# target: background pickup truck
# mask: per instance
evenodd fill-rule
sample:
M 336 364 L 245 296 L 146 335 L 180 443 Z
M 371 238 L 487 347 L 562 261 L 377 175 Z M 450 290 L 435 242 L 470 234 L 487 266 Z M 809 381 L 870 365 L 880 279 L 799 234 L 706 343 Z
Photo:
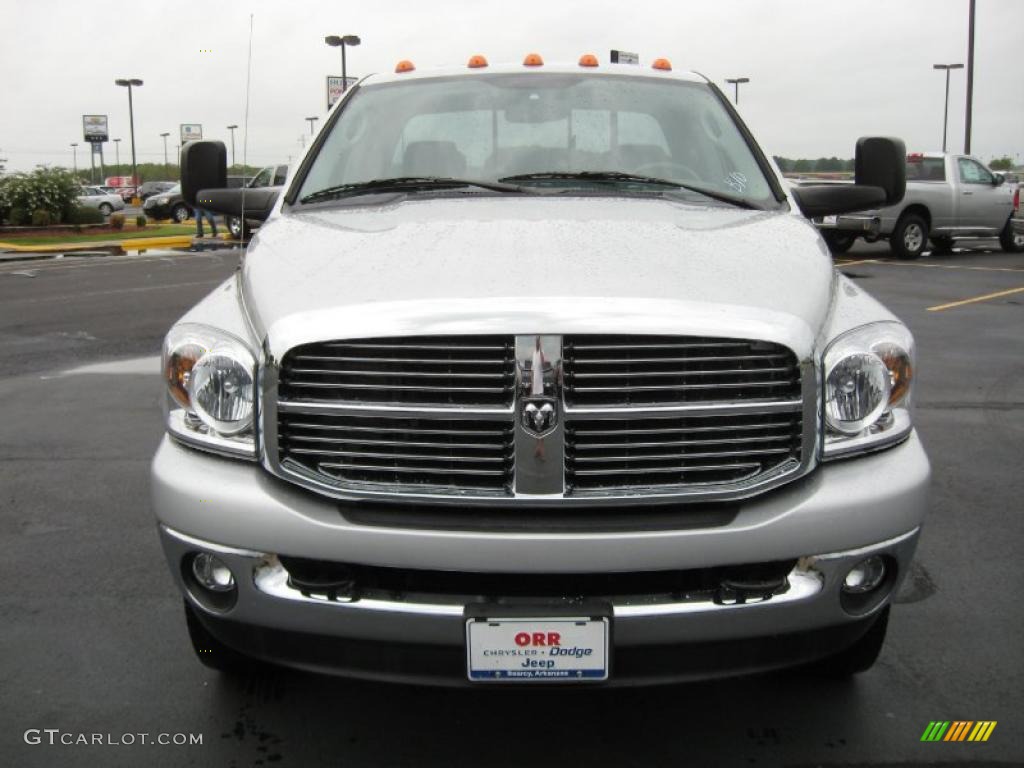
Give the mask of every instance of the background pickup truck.
M 949 251 L 955 237 L 998 237 L 1003 250 L 1010 252 L 1024 252 L 1024 235 L 1013 232 L 1012 223 L 1014 188 L 972 156 L 937 153 L 912 153 L 907 156 L 907 181 L 905 198 L 897 205 L 859 213 L 824 218 L 816 221 L 832 251 L 838 253 L 848 250 L 859 235 L 870 241 L 887 237 L 895 256 L 904 259 L 916 259 L 927 249 L 929 239 L 937 252 Z

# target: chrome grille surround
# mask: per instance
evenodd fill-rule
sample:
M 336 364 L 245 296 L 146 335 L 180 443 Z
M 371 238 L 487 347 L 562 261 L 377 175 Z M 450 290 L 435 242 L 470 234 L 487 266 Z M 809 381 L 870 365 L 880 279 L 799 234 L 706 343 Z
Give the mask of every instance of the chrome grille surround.
M 620 503 L 669 503 L 673 501 L 735 500 L 750 497 L 803 476 L 816 465 L 820 391 L 817 369 L 811 358 L 793 362 L 797 374 L 790 397 L 583 405 L 573 405 L 564 380 L 563 336 L 507 336 L 515 358 L 515 398 L 505 406 L 294 400 L 280 397 L 281 365 L 268 354 L 261 371 L 260 438 L 264 466 L 275 475 L 329 496 L 350 501 L 369 500 L 517 506 L 589 506 Z M 701 446 L 685 443 L 706 440 L 702 453 L 729 452 L 730 434 L 743 425 L 742 436 L 778 438 L 746 441 L 747 454 L 778 461 L 716 472 L 691 466 L 690 473 L 680 475 L 658 465 L 681 458 L 660 446 L 632 445 L 627 453 L 616 450 L 605 463 L 580 460 L 600 456 L 603 444 L 634 442 L 632 432 L 659 428 L 684 453 Z M 348 458 L 361 466 L 319 468 L 290 451 L 300 437 L 326 437 L 343 426 L 382 426 L 393 431 L 410 425 L 408 445 L 401 449 L 398 440 L 377 445 L 355 439 L 351 431 L 332 450 L 362 455 L 349 457 L 325 455 L 329 463 L 345 464 Z M 539 437 L 526 429 L 523 407 L 531 398 L 531 393 L 555 404 L 556 420 L 553 428 Z M 590 464 L 586 469 L 623 468 L 664 469 L 616 475 L 636 475 L 627 482 L 614 482 L 597 474 L 582 474 L 581 467 Z M 545 351 L 543 384 L 538 391 L 527 352 L 540 346 Z M 439 470 L 402 482 L 414 473 L 394 471 L 398 462 L 417 462 L 409 466 Z M 444 472 L 444 468 L 471 469 L 500 466 L 502 475 Z M 424 439 L 434 427 L 426 422 L 466 435 L 449 434 L 443 441 Z M 788 445 L 788 452 L 749 453 L 765 446 Z M 704 458 L 736 464 L 751 463 L 738 456 Z M 473 457 L 501 458 L 502 462 L 473 463 Z M 609 432 L 596 444 L 587 431 Z M 649 463 L 637 460 L 649 452 L 661 457 Z M 320 425 L 292 431 L 293 423 Z M 417 336 L 396 340 L 414 344 Z M 757 435 L 759 423 L 769 432 Z M 677 343 L 686 337 L 670 336 Z M 411 445 L 432 442 L 446 445 Z

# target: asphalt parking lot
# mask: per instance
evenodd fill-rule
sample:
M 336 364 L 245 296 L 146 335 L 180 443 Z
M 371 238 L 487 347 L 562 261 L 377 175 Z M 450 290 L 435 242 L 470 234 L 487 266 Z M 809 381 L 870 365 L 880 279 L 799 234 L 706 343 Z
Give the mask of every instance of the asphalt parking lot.
M 645 690 L 435 690 L 324 678 L 282 670 L 238 680 L 223 679 L 194 660 L 184 626 L 180 599 L 165 568 L 148 502 L 148 463 L 162 432 L 156 361 L 162 335 L 179 315 L 236 268 L 239 251 L 0 263 L 0 578 L 5 586 L 0 598 L 0 765 L 404 766 L 499 765 L 830 766 L 1021 765 L 1024 760 L 1024 606 L 1021 602 L 1024 476 L 1024 259 L 982 243 L 916 262 L 893 262 L 885 245 L 858 244 L 836 265 L 908 323 L 918 343 L 917 426 L 934 465 L 934 502 L 911 574 L 891 618 L 888 641 L 878 665 L 851 683 L 836 683 L 797 673 Z M 29 745 L 23 740 L 26 729 L 54 729 L 73 734 L 202 734 L 202 745 Z M 988 743 L 921 743 L 924 727 L 934 720 L 998 720 Z

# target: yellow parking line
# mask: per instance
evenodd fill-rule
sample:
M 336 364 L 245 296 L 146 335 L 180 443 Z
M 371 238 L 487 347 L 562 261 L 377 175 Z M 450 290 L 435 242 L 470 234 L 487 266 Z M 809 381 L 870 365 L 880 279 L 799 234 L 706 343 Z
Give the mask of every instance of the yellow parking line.
M 957 265 L 934 264 L 884 260 L 876 260 L 875 263 L 893 266 L 946 269 L 955 270 L 964 270 L 994 272 L 1024 272 L 1024 268 L 993 267 L 979 266 Z
M 879 263 L 874 259 L 860 259 L 862 260 L 846 261 L 839 261 L 835 262 L 835 265 L 844 267 L 849 266 L 867 263 Z
M 962 300 L 935 306 L 927 308 L 927 311 L 941 311 L 969 304 L 986 301 L 992 299 L 1014 294 L 1024 292 L 1024 286 L 1012 289 L 996 292 Z

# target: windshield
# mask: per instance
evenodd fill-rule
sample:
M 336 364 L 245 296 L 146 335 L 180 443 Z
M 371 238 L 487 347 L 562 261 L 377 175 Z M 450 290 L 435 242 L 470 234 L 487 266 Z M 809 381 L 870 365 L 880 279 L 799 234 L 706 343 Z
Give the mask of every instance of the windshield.
M 519 73 L 451 77 L 362 86 L 344 107 L 308 171 L 297 196 L 300 200 L 323 190 L 387 179 L 442 178 L 493 182 L 526 175 L 551 174 L 550 178 L 522 180 L 516 183 L 536 188 L 607 189 L 613 185 L 616 195 L 653 191 L 636 179 L 599 179 L 600 173 L 643 176 L 709 189 L 759 206 L 775 202 L 772 191 L 749 146 L 714 92 L 705 84 L 663 79 L 589 74 Z

